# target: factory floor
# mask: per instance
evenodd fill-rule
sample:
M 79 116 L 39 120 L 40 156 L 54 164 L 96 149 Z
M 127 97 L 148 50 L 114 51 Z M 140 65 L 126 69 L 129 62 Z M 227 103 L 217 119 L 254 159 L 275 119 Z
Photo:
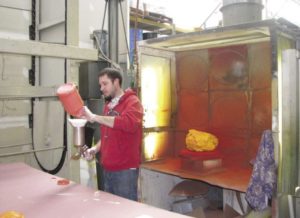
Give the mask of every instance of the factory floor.
M 186 214 L 186 215 L 197 218 L 224 218 L 223 213 L 223 211 L 222 210 L 218 210 L 206 209 L 205 210 L 201 208 L 198 208 L 196 209 L 192 212 L 188 214 Z

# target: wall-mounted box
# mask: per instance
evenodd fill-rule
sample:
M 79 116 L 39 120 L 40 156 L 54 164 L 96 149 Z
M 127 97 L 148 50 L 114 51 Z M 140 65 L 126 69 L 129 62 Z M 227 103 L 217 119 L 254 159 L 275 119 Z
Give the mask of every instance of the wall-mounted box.
M 103 68 L 108 67 L 108 63 L 104 61 L 96 61 L 94 62 L 84 62 L 80 64 L 79 71 L 79 92 L 82 98 L 85 99 L 99 99 L 101 98 L 101 94 L 100 89 L 98 77 L 99 73 Z

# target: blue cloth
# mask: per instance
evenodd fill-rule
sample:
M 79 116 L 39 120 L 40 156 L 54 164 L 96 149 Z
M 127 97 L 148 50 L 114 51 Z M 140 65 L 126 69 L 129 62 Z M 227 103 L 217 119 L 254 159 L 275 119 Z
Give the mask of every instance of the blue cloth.
M 132 200 L 137 201 L 137 187 L 138 173 L 138 169 L 127 169 L 129 170 L 115 171 L 108 171 L 104 170 L 103 172 L 104 180 L 104 191 L 123 197 Z
M 246 199 L 250 206 L 255 210 L 261 211 L 268 207 L 268 199 L 271 199 L 274 191 L 275 191 L 276 187 L 277 176 L 276 172 L 276 166 L 274 158 L 274 143 L 271 130 L 265 130 L 263 133 L 257 154 L 256 158 L 254 163 L 253 170 L 249 185 L 246 192 Z

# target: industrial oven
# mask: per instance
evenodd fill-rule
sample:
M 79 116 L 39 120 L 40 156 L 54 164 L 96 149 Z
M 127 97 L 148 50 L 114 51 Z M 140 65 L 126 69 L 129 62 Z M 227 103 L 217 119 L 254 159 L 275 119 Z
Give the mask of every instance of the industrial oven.
M 145 111 L 144 124 L 142 179 L 143 186 L 142 195 L 145 202 L 152 203 L 147 190 L 158 189 L 146 180 L 152 177 L 146 172 L 160 172 L 184 178 L 195 179 L 225 188 L 244 192 L 247 187 L 252 170 L 250 162 L 256 155 L 263 131 L 268 129 L 272 130 L 275 146 L 275 158 L 278 165 L 278 186 L 277 195 L 282 212 L 287 210 L 287 195 L 295 195 L 295 189 L 298 185 L 299 134 L 299 84 L 299 27 L 279 18 L 278 20 L 266 20 L 253 23 L 247 23 L 146 40 L 139 43 L 139 78 L 140 94 Z M 185 169 L 178 158 L 180 153 L 185 147 L 185 138 L 189 129 L 195 129 L 211 133 L 218 137 L 219 141 L 218 149 L 222 155 L 223 163 L 223 173 L 211 173 L 201 174 L 201 170 Z M 156 197 L 165 192 L 158 190 Z M 161 207 L 156 199 L 154 204 Z

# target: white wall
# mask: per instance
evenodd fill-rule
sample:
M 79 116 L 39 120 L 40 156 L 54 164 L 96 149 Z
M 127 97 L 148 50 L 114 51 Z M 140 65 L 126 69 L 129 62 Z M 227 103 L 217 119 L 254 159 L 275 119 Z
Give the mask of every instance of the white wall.
M 36 98 L 32 106 L 30 98 L 14 100 L 8 97 L 8 99 L 0 98 L 0 155 L 16 152 L 32 151 L 32 134 L 34 134 L 35 148 L 42 149 L 63 146 L 63 109 L 59 101 L 55 98 Z M 69 34 L 67 38 L 72 41 L 72 45 L 78 45 L 83 48 L 93 48 L 93 40 L 89 37 L 93 30 L 101 28 L 104 12 L 105 0 L 75 0 L 67 3 L 76 11 L 76 15 L 72 18 L 74 22 L 68 22 Z M 32 4 L 31 0 L 0 0 L 0 38 L 19 40 L 29 40 L 29 27 L 31 24 L 31 10 Z M 61 0 L 37 0 L 37 28 L 38 32 L 37 39 L 43 42 L 49 43 L 64 44 L 66 31 L 65 12 L 65 2 Z M 55 87 L 65 82 L 65 72 L 67 81 L 78 82 L 78 69 L 79 65 L 72 61 L 65 62 L 64 58 L 36 57 L 36 86 L 45 87 Z M 28 71 L 31 67 L 31 56 L 12 55 L 0 52 L 0 88 L 15 87 L 30 88 Z M 50 170 L 56 167 L 63 151 L 59 150 L 38 153 L 38 157 L 43 165 Z M 63 168 L 59 175 L 77 181 L 79 170 L 69 159 L 72 152 L 73 145 L 68 145 L 68 154 Z M 0 162 L 24 162 L 34 167 L 39 168 L 32 153 L 29 154 L 0 157 Z M 124 36 L 124 30 L 120 13 L 119 49 L 120 53 L 119 62 L 126 62 L 126 57 L 127 49 Z M 128 18 L 127 1 L 122 1 L 125 22 L 128 24 Z M 29 116 L 33 110 L 34 116 L 34 130 L 29 127 Z M 107 23 L 108 15 L 107 13 L 104 29 L 107 29 Z M 68 137 L 70 143 L 72 136 L 68 130 Z M 74 5 L 78 2 L 78 6 Z M 70 37 L 70 34 L 75 37 Z M 77 170 L 78 172 L 72 173 Z
M 104 16 L 105 0 L 79 0 L 79 47 L 88 48 L 93 48 L 93 41 L 90 37 L 94 30 L 101 30 Z M 119 10 L 119 62 L 123 63 L 127 62 L 127 50 L 123 24 L 122 22 L 120 8 Z M 127 32 L 126 32 L 128 41 L 129 39 L 129 27 L 128 29 L 129 21 L 128 2 L 129 1 L 125 0 L 121 2 L 122 4 L 122 8 Z M 105 21 L 103 29 L 107 31 L 108 29 L 108 11 L 106 11 Z

